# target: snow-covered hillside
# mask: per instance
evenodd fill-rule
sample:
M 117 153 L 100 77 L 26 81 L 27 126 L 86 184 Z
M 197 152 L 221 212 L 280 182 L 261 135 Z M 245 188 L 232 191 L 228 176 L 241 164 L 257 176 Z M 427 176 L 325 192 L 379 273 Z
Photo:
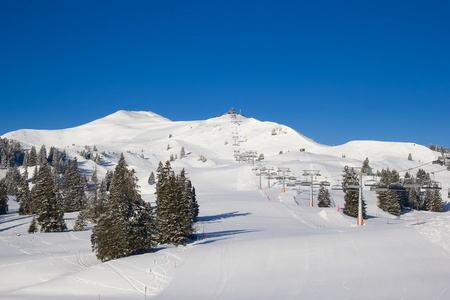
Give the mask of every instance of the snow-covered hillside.
M 423 146 L 411 143 L 356 141 L 333 147 L 319 144 L 286 126 L 228 114 L 206 120 L 174 122 L 151 112 L 119 111 L 111 115 L 78 127 L 60 130 L 19 130 L 2 136 L 19 142 L 27 149 L 45 144 L 48 149 L 52 146 L 65 150 L 68 156 L 77 158 L 83 171 L 90 175 L 96 164 L 83 158 L 78 153 L 95 145 L 103 163 L 96 167 L 100 177 L 112 170 L 122 151 L 129 166 L 136 170 L 144 200 L 155 202 L 154 186 L 147 185 L 148 177 L 161 161 L 177 156 L 172 165 L 175 170 L 185 168 L 196 190 L 200 209 L 200 220 L 196 225 L 198 240 L 189 241 L 185 247 L 161 246 L 153 253 L 101 263 L 91 251 L 90 229 L 82 232 L 71 231 L 77 213 L 65 214 L 69 230 L 59 233 L 26 234 L 31 217 L 17 215 L 18 204 L 10 200 L 10 213 L 0 216 L 0 299 L 98 299 L 142 299 L 171 299 L 183 297 L 189 299 L 246 299 L 253 297 L 268 299 L 345 299 L 362 298 L 385 299 L 450 299 L 448 284 L 450 280 L 450 217 L 447 204 L 443 213 L 408 211 L 397 218 L 377 209 L 375 192 L 364 188 L 368 217 L 364 226 L 356 226 L 356 220 L 342 214 L 344 192 L 330 189 L 334 206 L 330 208 L 308 207 L 310 187 L 290 187 L 282 194 L 281 182 L 272 180 L 271 187 L 267 187 L 267 179 L 262 178 L 262 190 L 258 189 L 260 182 L 252 170 L 256 166 L 289 167 L 292 175 L 300 177 L 304 170 L 320 170 L 321 178 L 335 185 L 341 180 L 344 166 L 361 166 L 364 159 L 369 158 L 370 164 L 375 170 L 384 168 L 397 169 L 402 176 L 408 170 L 415 173 L 419 167 L 433 173 L 435 180 L 441 182 L 443 199 L 447 201 L 447 191 L 450 187 L 450 172 L 443 166 L 430 164 L 440 155 Z M 254 164 L 236 161 L 235 153 L 253 151 L 265 159 Z M 179 157 L 183 146 L 187 155 Z M 203 155 L 207 161 L 198 160 Z

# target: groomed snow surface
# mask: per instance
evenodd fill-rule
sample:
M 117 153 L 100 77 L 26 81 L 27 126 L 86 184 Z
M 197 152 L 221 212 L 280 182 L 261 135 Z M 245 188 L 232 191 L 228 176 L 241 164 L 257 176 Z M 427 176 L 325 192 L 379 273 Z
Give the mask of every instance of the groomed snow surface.
M 356 219 L 343 215 L 344 193 L 337 190 L 330 190 L 334 206 L 330 208 L 308 207 L 310 187 L 288 187 L 283 194 L 281 182 L 272 180 L 270 188 L 266 179 L 260 180 L 251 169 L 260 164 L 269 167 L 289 167 L 293 175 L 301 176 L 304 170 L 317 169 L 333 185 L 339 183 L 344 165 L 360 166 L 367 156 L 374 169 L 388 168 L 415 173 L 419 165 L 428 172 L 435 172 L 435 179 L 443 183 L 442 197 L 446 202 L 450 176 L 443 166 L 428 164 L 439 155 L 423 146 L 413 144 L 360 141 L 334 147 L 320 145 L 283 125 L 227 115 L 203 121 L 174 122 L 152 113 L 120 111 L 105 118 L 75 128 L 52 131 L 21 130 L 2 136 L 20 141 L 27 150 L 33 145 L 38 149 L 43 144 L 65 149 L 70 158 L 76 157 L 83 171 L 91 175 L 95 164 L 82 158 L 76 152 L 93 145 L 106 154 L 98 171 L 101 178 L 108 170 L 112 170 L 122 151 L 129 165 L 137 171 L 143 199 L 155 203 L 154 187 L 147 184 L 148 177 L 160 161 L 165 161 L 185 147 L 186 156 L 175 160 L 172 165 L 176 171 L 185 168 L 195 188 L 200 206 L 200 216 L 196 226 L 196 238 L 179 247 L 161 245 L 152 253 L 100 263 L 91 250 L 90 238 L 92 223 L 82 232 L 72 232 L 77 213 L 66 213 L 65 219 L 69 229 L 63 232 L 27 234 L 27 230 L 32 217 L 17 215 L 18 204 L 10 198 L 10 213 L 0 216 L 0 299 L 7 299 L 450 299 L 450 217 L 447 203 L 442 213 L 407 211 L 398 218 L 376 209 L 376 193 L 364 188 L 368 218 L 363 226 L 356 226 Z M 232 154 L 238 149 L 242 152 L 249 150 L 264 153 L 265 159 L 260 163 L 236 162 Z M 205 155 L 207 162 L 198 161 L 199 155 Z M 414 160 L 406 160 L 410 152 Z M 318 196 L 314 189 L 314 202 Z

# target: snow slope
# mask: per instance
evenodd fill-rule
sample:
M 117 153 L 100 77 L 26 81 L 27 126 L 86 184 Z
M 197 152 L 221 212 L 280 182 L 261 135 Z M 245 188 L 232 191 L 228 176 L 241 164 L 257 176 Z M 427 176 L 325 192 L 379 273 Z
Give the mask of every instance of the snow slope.
M 235 150 L 263 152 L 265 159 L 258 164 L 270 167 L 289 167 L 293 174 L 300 177 L 304 170 L 316 169 L 332 184 L 337 184 L 345 165 L 360 166 L 367 156 L 375 169 L 387 168 L 415 172 L 419 166 L 429 172 L 435 172 L 435 179 L 442 183 L 444 200 L 449 187 L 450 173 L 441 166 L 429 164 L 438 154 L 423 146 L 410 143 L 356 141 L 333 147 L 321 145 L 283 125 L 238 116 L 234 119 L 228 114 L 206 120 L 183 122 L 174 122 L 150 112 L 120 112 L 75 128 L 54 131 L 20 130 L 2 136 L 20 141 L 25 147 L 54 146 L 65 150 L 70 157 L 77 157 L 83 171 L 90 175 L 95 164 L 80 157 L 77 152 L 95 145 L 102 154 L 102 166 L 98 168 L 100 176 L 113 169 L 122 151 L 128 164 L 137 171 L 144 200 L 155 202 L 154 187 L 147 184 L 149 173 L 156 170 L 158 162 L 167 160 L 172 155 L 179 155 L 181 147 L 185 147 L 186 157 L 176 159 L 171 165 L 177 170 L 185 168 L 195 187 L 200 208 L 200 219 L 196 224 L 198 240 L 192 240 L 182 247 L 162 245 L 153 253 L 100 263 L 90 249 L 90 227 L 82 232 L 71 231 L 77 214 L 65 214 L 69 230 L 60 233 L 26 234 L 31 217 L 16 215 L 18 204 L 10 200 L 10 212 L 0 217 L 0 299 L 9 299 L 118 299 L 172 299 L 182 297 L 188 299 L 247 299 L 251 297 L 271 299 L 449 299 L 450 232 L 448 212 L 438 213 L 410 211 L 397 218 L 376 209 L 376 194 L 365 188 L 364 193 L 369 217 L 364 227 L 356 227 L 355 219 L 342 215 L 343 191 L 331 190 L 334 207 L 325 209 L 308 206 L 310 191 L 308 187 L 293 187 L 281 194 L 281 183 L 273 180 L 269 188 L 264 177 L 259 190 L 259 179 L 251 170 L 256 165 L 234 161 Z M 200 154 L 207 158 L 206 162 L 198 161 Z M 406 160 L 410 152 L 414 161 Z

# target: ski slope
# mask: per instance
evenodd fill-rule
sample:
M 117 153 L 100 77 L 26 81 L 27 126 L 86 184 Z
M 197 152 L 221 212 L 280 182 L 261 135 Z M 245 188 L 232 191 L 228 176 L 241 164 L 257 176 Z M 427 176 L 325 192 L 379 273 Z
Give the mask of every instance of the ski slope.
M 252 170 L 256 166 L 289 167 L 293 175 L 301 176 L 304 170 L 317 169 L 332 185 L 339 183 L 344 165 L 360 166 L 367 156 L 372 167 L 396 169 L 402 176 L 407 169 L 416 172 L 419 165 L 428 172 L 435 172 L 435 179 L 443 184 L 443 200 L 450 185 L 450 173 L 441 166 L 429 164 L 439 155 L 423 146 L 410 143 L 356 141 L 334 147 L 321 145 L 283 125 L 238 116 L 234 119 L 228 114 L 206 120 L 183 122 L 174 122 L 150 112 L 120 112 L 75 128 L 51 131 L 21 130 L 9 133 L 2 137 L 18 140 L 26 148 L 43 144 L 64 149 L 70 157 L 77 157 L 83 171 L 90 175 L 96 164 L 80 157 L 77 152 L 94 145 L 104 154 L 98 171 L 100 177 L 113 168 L 122 151 L 129 166 L 136 170 L 144 200 L 155 203 L 154 187 L 147 184 L 148 175 L 157 168 L 157 164 L 179 154 L 181 147 L 185 148 L 186 156 L 175 160 L 172 165 L 175 170 L 185 168 L 195 188 L 200 206 L 199 220 L 196 224 L 197 239 L 187 241 L 186 246 L 159 245 L 155 252 L 101 263 L 91 251 L 90 238 L 92 223 L 82 232 L 72 232 L 77 213 L 65 214 L 68 230 L 64 232 L 26 234 L 31 217 L 17 215 L 18 204 L 10 199 L 10 213 L 0 216 L 0 299 L 156 299 L 247 299 L 251 297 L 271 299 L 450 299 L 450 229 L 448 204 L 443 213 L 409 211 L 397 218 L 377 209 L 376 194 L 368 189 L 364 189 L 368 218 L 363 226 L 356 226 L 356 220 L 341 213 L 344 203 L 342 191 L 330 190 L 334 206 L 330 208 L 309 207 L 310 187 L 290 187 L 282 194 L 281 183 L 273 180 L 269 188 L 264 177 L 259 190 L 259 179 Z M 235 150 L 263 152 L 265 159 L 254 164 L 236 161 L 233 155 Z M 206 162 L 198 161 L 200 154 L 207 158 Z M 410 152 L 414 161 L 406 160 Z M 318 193 L 314 189 L 314 202 Z

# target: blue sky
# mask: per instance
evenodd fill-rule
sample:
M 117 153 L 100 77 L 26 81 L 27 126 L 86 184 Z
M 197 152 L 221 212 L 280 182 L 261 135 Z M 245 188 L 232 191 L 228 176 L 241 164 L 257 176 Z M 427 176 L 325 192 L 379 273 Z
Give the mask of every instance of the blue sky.
M 30 1 L 0 1 L 0 135 L 18 129 L 59 129 L 77 126 L 105 116 L 120 109 L 152 111 L 174 121 L 207 119 L 225 112 L 233 106 L 248 117 L 285 124 L 322 144 L 339 144 L 354 140 L 373 140 L 411 142 L 427 145 L 431 143 L 450 147 L 448 114 L 450 106 L 450 1 L 325 1 L 321 0 L 309 1 L 233 1 Z

